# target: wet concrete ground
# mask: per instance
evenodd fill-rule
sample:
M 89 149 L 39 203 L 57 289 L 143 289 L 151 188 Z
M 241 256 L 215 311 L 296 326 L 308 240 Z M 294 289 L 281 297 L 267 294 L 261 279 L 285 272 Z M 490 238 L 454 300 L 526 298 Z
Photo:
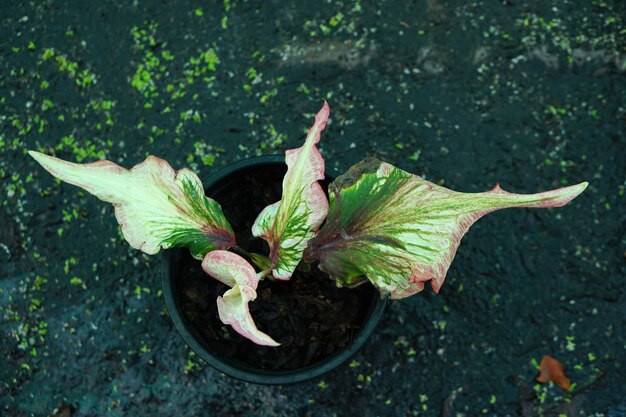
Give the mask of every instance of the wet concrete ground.
M 0 414 L 12 416 L 68 415 L 373 416 L 626 416 L 626 284 L 626 219 L 624 205 L 626 182 L 626 24 L 626 5 L 619 1 L 488 2 L 442 1 L 241 2 L 145 1 L 131 3 L 112 0 L 100 2 L 64 1 L 3 2 L 0 30 Z M 513 210 L 494 213 L 478 222 L 465 237 L 439 296 L 428 291 L 392 304 L 372 340 L 353 362 L 315 381 L 294 386 L 266 387 L 237 382 L 209 369 L 188 350 L 168 319 L 160 289 L 160 259 L 130 249 L 121 238 L 110 207 L 70 185 L 60 185 L 24 154 L 28 148 L 83 162 L 107 158 L 130 168 L 150 153 L 165 158 L 175 167 L 189 166 L 203 175 L 244 157 L 276 153 L 299 145 L 323 97 L 331 105 L 331 121 L 319 146 L 329 165 L 341 171 L 366 156 L 375 156 L 458 191 L 484 191 L 499 182 L 505 190 L 530 193 L 587 180 L 590 188 L 566 208 L 551 210 Z M 569 392 L 535 382 L 538 361 L 547 353 L 562 362 L 575 387 Z

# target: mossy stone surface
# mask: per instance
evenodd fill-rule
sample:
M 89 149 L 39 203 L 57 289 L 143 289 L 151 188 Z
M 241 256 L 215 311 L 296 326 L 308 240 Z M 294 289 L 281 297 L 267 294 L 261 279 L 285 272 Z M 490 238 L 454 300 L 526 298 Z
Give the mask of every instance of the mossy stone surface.
M 459 0 L 302 2 L 268 1 L 42 1 L 2 2 L 0 21 L 0 415 L 21 417 L 53 415 L 59 407 L 76 416 L 187 415 L 260 416 L 395 416 L 518 415 L 617 416 L 626 414 L 626 257 L 626 140 L 626 18 L 622 1 L 463 1 Z M 349 364 L 314 382 L 282 387 L 254 386 L 225 378 L 192 355 L 169 322 L 160 290 L 160 260 L 131 249 L 123 241 L 110 207 L 70 185 L 58 183 L 25 154 L 29 148 L 83 163 L 104 157 L 129 168 L 151 154 L 166 158 L 174 168 L 188 166 L 203 175 L 247 156 L 278 153 L 301 144 L 323 97 L 331 104 L 330 120 L 319 146 L 329 166 L 342 172 L 365 157 L 375 157 L 458 191 L 485 191 L 497 182 L 511 192 L 530 193 L 589 180 L 591 186 L 571 204 L 558 210 L 512 210 L 495 213 L 477 223 L 464 239 L 439 295 L 428 291 L 392 304 L 372 340 Z M 572 393 L 535 382 L 536 366 L 546 353 L 558 359 L 575 385 Z

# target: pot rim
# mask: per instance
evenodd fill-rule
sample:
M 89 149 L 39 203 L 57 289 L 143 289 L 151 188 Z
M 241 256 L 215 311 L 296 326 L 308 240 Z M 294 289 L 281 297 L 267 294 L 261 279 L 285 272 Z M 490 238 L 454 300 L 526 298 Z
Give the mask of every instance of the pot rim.
M 383 313 L 388 299 L 379 297 L 374 300 L 374 304 L 367 315 L 361 329 L 349 346 L 345 347 L 332 356 L 320 362 L 299 369 L 283 371 L 272 371 L 257 369 L 242 363 L 233 364 L 228 361 L 213 354 L 203 346 L 192 333 L 183 318 L 174 296 L 172 277 L 172 270 L 175 264 L 177 252 L 183 249 L 177 248 L 164 251 L 165 255 L 162 259 L 161 268 L 163 294 L 169 315 L 175 327 L 185 342 L 197 355 L 211 366 L 219 371 L 243 381 L 261 384 L 290 384 L 305 381 L 322 375 L 341 365 L 356 353 L 365 343 L 377 325 Z M 227 177 L 238 172 L 255 166 L 274 165 L 284 162 L 284 155 L 277 154 L 249 158 L 237 161 L 218 170 L 203 179 L 203 187 L 207 189 Z M 326 168 L 326 175 L 335 178 L 339 175 L 333 168 Z

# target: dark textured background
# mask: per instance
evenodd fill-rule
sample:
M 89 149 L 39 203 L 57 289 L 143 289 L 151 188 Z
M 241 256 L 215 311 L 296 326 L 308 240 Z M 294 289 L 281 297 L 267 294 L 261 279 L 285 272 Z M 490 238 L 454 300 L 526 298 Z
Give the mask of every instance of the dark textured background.
M 0 6 L 0 414 L 4 416 L 47 416 L 63 405 L 60 415 L 93 416 L 185 415 L 256 416 L 472 416 L 477 415 L 626 416 L 626 310 L 625 131 L 626 7 L 624 1 L 359 1 L 319 2 L 69 1 L 2 2 Z M 106 157 L 129 168 L 151 153 L 167 159 L 175 167 L 189 166 L 203 175 L 246 156 L 277 153 L 300 144 L 323 97 L 330 101 L 331 120 L 319 146 L 329 165 L 342 171 L 365 156 L 374 156 L 459 191 L 484 191 L 499 181 L 505 190 L 533 192 L 587 180 L 591 185 L 576 201 L 561 210 L 504 210 L 479 221 L 466 236 L 439 296 L 429 291 L 391 305 L 371 342 L 347 365 L 315 381 L 294 386 L 267 387 L 245 384 L 220 375 L 193 356 L 170 324 L 160 291 L 159 260 L 131 249 L 122 240 L 110 207 L 70 185 L 61 185 L 25 155 L 26 149 L 38 149 L 69 160 L 90 161 Z M 561 360 L 575 385 L 572 393 L 534 382 L 537 362 L 547 353 Z

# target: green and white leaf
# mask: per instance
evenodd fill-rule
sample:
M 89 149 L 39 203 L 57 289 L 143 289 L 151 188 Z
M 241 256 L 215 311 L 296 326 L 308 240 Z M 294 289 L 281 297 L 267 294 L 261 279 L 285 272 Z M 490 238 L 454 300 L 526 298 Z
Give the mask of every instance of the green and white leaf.
M 235 244 L 234 234 L 217 202 L 205 196 L 201 181 L 195 173 L 186 168 L 176 171 L 164 160 L 153 156 L 148 156 L 145 161 L 128 170 L 107 160 L 84 164 L 72 163 L 34 151 L 29 151 L 30 155 L 54 176 L 65 182 L 78 186 L 102 200 L 114 204 L 116 217 L 125 238 L 131 246 L 148 254 L 156 254 L 162 248 L 168 248 L 176 246 L 189 247 L 193 256 L 200 260 L 210 250 L 229 248 Z
M 459 193 L 434 184 L 386 163 L 373 159 L 367 159 L 352 167 L 347 173 L 337 178 L 330 186 L 330 209 L 326 222 L 316 237 L 310 241 L 305 256 L 307 260 L 319 260 L 321 268 L 340 284 L 354 287 L 368 278 L 384 294 L 390 294 L 392 298 L 404 298 L 422 290 L 425 282 L 430 281 L 434 290 L 439 292 L 462 237 L 473 223 L 488 212 L 511 207 L 529 207 L 542 208 L 563 206 L 582 192 L 588 186 L 586 182 L 552 191 L 526 195 L 508 193 L 496 185 L 491 191 L 479 193 Z
M 208 253 L 202 263 L 203 270 L 221 282 L 231 287 L 225 294 L 217 299 L 218 312 L 220 319 L 224 324 L 229 325 L 237 332 L 258 345 L 271 346 L 276 346 L 280 345 L 269 336 L 258 329 L 249 311 L 248 303 L 256 299 L 256 289 L 258 285 L 259 278 L 254 269 L 243 257 L 228 251 L 217 250 Z
M 283 180 L 281 200 L 266 207 L 258 216 L 252 228 L 253 235 L 265 239 L 270 247 L 270 258 L 272 262 L 273 276 L 277 279 L 289 279 L 302 257 L 303 252 L 309 240 L 314 237 L 319 227 L 324 220 L 328 211 L 328 201 L 318 181 L 324 179 L 325 168 L 323 159 L 315 145 L 319 142 L 321 133 L 324 129 L 328 120 L 330 109 L 325 101 L 322 109 L 316 114 L 314 123 L 309 131 L 304 145 L 300 148 L 286 151 L 286 161 L 288 170 Z

